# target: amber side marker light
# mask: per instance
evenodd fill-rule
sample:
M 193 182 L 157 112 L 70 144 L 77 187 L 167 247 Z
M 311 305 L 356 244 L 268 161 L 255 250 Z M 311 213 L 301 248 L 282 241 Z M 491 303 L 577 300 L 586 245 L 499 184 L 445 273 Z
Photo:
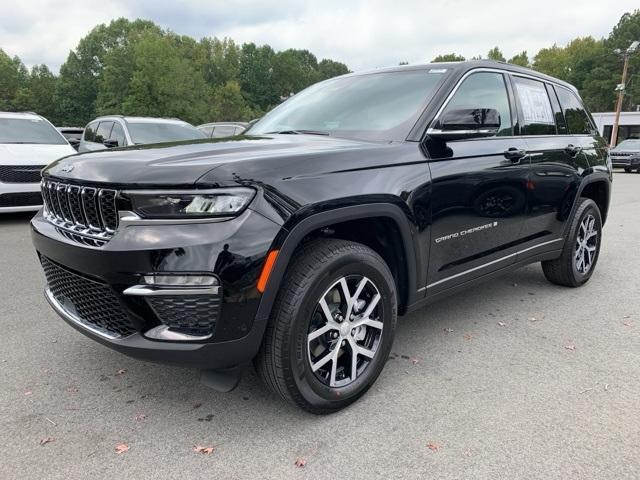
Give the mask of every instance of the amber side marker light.
M 277 257 L 280 250 L 271 250 L 268 254 L 261 273 L 257 283 L 257 289 L 260 293 L 264 293 L 271 273 Z

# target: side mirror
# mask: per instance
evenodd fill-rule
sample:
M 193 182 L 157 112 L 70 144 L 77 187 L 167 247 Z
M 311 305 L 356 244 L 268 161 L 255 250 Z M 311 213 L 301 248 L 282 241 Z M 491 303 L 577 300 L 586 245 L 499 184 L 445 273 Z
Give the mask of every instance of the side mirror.
M 428 129 L 427 134 L 432 138 L 444 140 L 453 140 L 484 137 L 493 136 L 497 134 L 500 126 L 500 115 L 496 109 L 486 108 L 478 108 L 476 109 L 457 109 L 447 111 L 436 123 L 434 127 Z
M 103 145 L 108 148 L 111 148 L 118 147 L 118 141 L 114 139 L 108 139 L 103 141 Z

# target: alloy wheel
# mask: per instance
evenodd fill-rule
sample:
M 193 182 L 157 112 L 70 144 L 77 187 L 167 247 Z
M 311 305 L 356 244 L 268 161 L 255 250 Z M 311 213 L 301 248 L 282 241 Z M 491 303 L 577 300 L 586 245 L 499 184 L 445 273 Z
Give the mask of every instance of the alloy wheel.
M 313 373 L 321 382 L 330 387 L 343 387 L 355 381 L 367 368 L 377 353 L 382 337 L 383 329 L 381 295 L 373 281 L 361 275 L 350 275 L 341 278 L 332 284 L 319 300 L 313 313 L 308 330 L 307 341 L 308 360 Z
M 588 273 L 594 264 L 596 254 L 598 238 L 598 232 L 596 226 L 596 219 L 592 214 L 588 214 L 581 222 L 576 240 L 575 253 L 575 265 L 578 272 L 584 275 Z

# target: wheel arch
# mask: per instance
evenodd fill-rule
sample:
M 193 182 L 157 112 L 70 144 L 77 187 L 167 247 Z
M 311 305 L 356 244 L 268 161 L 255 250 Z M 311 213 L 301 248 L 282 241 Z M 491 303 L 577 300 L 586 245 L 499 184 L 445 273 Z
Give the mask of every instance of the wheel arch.
M 267 286 L 262 296 L 256 317 L 261 320 L 269 317 L 283 278 L 292 257 L 297 248 L 309 238 L 316 238 L 322 229 L 335 229 L 349 225 L 357 225 L 361 222 L 387 222 L 394 227 L 401 244 L 396 271 L 389 263 L 388 254 L 381 254 L 378 248 L 373 248 L 381 255 L 397 279 L 396 286 L 398 290 L 399 308 L 401 312 L 411 303 L 417 300 L 413 297 L 417 294 L 417 268 L 416 251 L 411 226 L 406 214 L 399 206 L 392 203 L 373 203 L 336 208 L 312 214 L 300 220 L 288 228 L 283 228 L 275 240 L 271 250 L 278 250 L 279 252 L 270 274 Z M 340 233 L 324 232 L 328 238 L 342 238 L 357 241 L 371 247 L 371 242 L 363 241 L 363 237 L 344 236 L 345 229 L 340 228 Z
M 610 204 L 610 185 L 611 183 L 607 174 L 601 172 L 599 173 L 593 174 L 585 178 L 581 185 L 572 210 L 571 218 L 572 219 L 579 202 L 579 198 L 583 197 L 592 199 L 597 205 L 600 211 L 603 226 L 605 224 L 607 217 Z

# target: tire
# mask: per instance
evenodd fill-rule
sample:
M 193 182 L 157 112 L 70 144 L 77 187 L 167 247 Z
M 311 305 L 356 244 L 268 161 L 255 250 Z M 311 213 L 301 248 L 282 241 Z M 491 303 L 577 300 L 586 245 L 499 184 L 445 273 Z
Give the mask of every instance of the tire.
M 580 198 L 579 203 L 574 216 L 560 257 L 556 259 L 542 262 L 542 268 L 545 276 L 551 283 L 571 287 L 577 287 L 586 283 L 592 275 L 595 269 L 599 255 L 602 236 L 602 225 L 601 214 L 597 205 L 593 200 L 586 198 Z M 583 243 L 585 236 L 585 228 L 589 237 L 578 254 L 579 242 Z M 591 227 L 595 235 L 591 235 Z M 580 265 L 580 257 L 582 257 L 582 265 Z
M 624 171 L 627 173 L 631 173 L 632 171 L 633 170 L 629 167 L 624 167 Z
M 299 248 L 292 258 L 274 305 L 261 348 L 254 362 L 258 374 L 269 389 L 284 399 L 313 414 L 329 414 L 345 408 L 366 393 L 382 371 L 391 349 L 397 318 L 397 298 L 393 276 L 383 259 L 375 252 L 362 244 L 334 239 L 313 240 Z M 355 321 L 337 315 L 347 316 L 348 309 L 344 284 L 352 299 Z M 357 348 L 356 358 L 354 370 L 353 355 Z M 370 319 L 355 328 L 364 318 Z M 370 306 L 373 310 L 367 315 Z

